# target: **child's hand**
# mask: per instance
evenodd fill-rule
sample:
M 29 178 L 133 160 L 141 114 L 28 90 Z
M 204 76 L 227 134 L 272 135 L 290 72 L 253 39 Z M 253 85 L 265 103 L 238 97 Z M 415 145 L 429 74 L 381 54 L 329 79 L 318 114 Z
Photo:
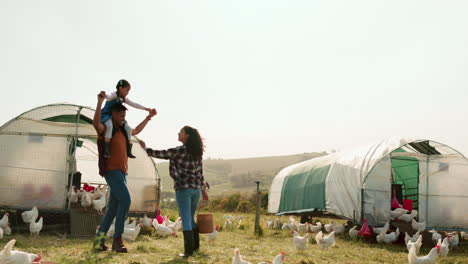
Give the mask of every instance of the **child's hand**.
M 106 95 L 105 91 L 101 91 L 97 96 L 98 98 L 98 102 L 103 102 L 106 97 Z

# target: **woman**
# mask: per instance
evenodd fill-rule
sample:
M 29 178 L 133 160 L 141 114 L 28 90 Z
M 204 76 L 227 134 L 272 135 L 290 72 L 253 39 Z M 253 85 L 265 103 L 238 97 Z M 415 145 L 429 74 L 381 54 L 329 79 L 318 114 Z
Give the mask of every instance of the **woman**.
M 199 251 L 199 233 L 197 225 L 194 220 L 194 215 L 199 202 L 202 190 L 205 198 L 204 188 L 206 187 L 203 174 L 202 159 L 204 148 L 203 142 L 198 130 L 189 126 L 184 126 L 178 134 L 178 140 L 184 145 L 166 150 L 154 150 L 150 148 L 146 148 L 146 143 L 140 140 L 140 145 L 145 148 L 149 156 L 157 158 L 170 160 L 170 175 L 174 181 L 174 186 L 176 193 L 176 198 L 182 222 L 184 241 L 184 253 L 178 256 L 187 257 L 192 256 L 194 252 Z

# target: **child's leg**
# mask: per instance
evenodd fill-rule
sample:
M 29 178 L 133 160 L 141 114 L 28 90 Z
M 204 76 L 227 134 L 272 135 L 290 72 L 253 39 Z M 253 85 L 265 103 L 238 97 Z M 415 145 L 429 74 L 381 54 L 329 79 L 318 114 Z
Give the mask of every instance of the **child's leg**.
M 130 158 L 136 158 L 132 153 L 132 146 L 131 141 L 132 133 L 132 129 L 128 124 L 126 121 L 124 124 L 124 128 L 127 135 L 127 156 Z
M 105 143 L 104 144 L 104 156 L 105 158 L 109 158 L 111 156 L 110 149 L 110 143 L 112 136 L 113 126 L 112 119 L 109 119 L 104 123 L 106 128 L 104 139 Z

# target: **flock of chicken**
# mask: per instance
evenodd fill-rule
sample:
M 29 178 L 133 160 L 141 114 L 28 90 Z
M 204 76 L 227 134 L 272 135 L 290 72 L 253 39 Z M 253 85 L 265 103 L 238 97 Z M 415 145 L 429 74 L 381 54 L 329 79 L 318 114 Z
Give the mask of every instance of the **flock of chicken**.
M 422 234 L 426 229 L 426 222 L 418 222 L 414 219 L 418 214 L 417 210 L 408 211 L 402 208 L 397 208 L 391 212 L 391 220 L 411 223 L 411 227 L 416 233 L 411 237 L 406 231 L 404 240 L 408 250 L 408 260 L 409 264 L 435 264 L 438 257 L 446 257 L 450 249 L 459 245 L 459 237 L 457 232 L 451 233 L 444 238 L 435 230 L 427 231 L 432 233 L 432 240 L 435 246 L 431 250 L 426 256 L 418 256 L 422 243 Z M 274 219 L 268 218 L 266 224 L 266 228 L 271 229 L 289 230 L 293 235 L 293 241 L 297 250 L 305 250 L 308 245 L 310 233 L 317 233 L 315 236 L 315 242 L 323 249 L 327 249 L 335 245 L 335 235 L 341 235 L 345 233 L 346 228 L 344 224 L 337 224 L 332 221 L 328 224 L 322 225 L 321 221 L 314 224 L 308 223 L 299 223 L 293 217 L 289 217 L 288 222 L 282 223 L 280 217 Z M 399 227 L 394 231 L 389 233 L 390 229 L 390 220 L 382 227 L 375 227 L 371 229 L 376 236 L 376 242 L 386 244 L 395 243 L 398 239 L 400 235 Z M 358 226 L 354 226 L 348 230 L 349 237 L 354 240 L 358 238 L 362 229 L 358 229 Z M 322 228 L 329 234 L 324 236 Z M 364 224 L 367 226 L 366 220 Z
M 74 185 L 67 194 L 67 198 L 71 204 L 77 204 L 82 206 L 85 210 L 91 206 L 101 215 L 103 214 L 103 210 L 107 203 L 107 186 L 101 187 L 101 184 L 96 188 L 85 184 L 82 189 L 78 190 Z
M 459 242 L 459 235 L 455 232 L 444 238 L 435 230 L 427 231 L 432 233 L 432 241 L 436 246 L 425 256 L 418 256 L 422 243 L 422 234 L 426 229 L 425 222 L 418 222 L 413 218 L 417 217 L 416 209 L 409 213 L 406 209 L 399 208 L 392 211 L 391 216 L 392 220 L 398 220 L 410 223 L 416 233 L 411 237 L 406 231 L 404 240 L 408 250 L 408 264 L 435 264 L 437 258 L 447 256 L 450 249 L 457 246 Z M 320 222 L 312 223 L 300 223 L 291 215 L 284 224 L 280 216 L 275 219 L 267 218 L 266 229 L 288 230 L 293 235 L 293 242 L 297 250 L 306 250 L 309 242 L 309 234 L 316 233 L 315 241 L 320 248 L 325 249 L 332 247 L 336 244 L 335 235 L 344 235 L 348 228 L 343 224 L 338 224 L 333 221 L 324 225 Z M 177 236 L 177 232 L 182 231 L 182 221 L 179 216 L 175 221 L 171 221 L 169 215 L 149 218 L 145 214 L 144 217 L 132 220 L 127 219 L 122 237 L 126 240 L 133 241 L 137 238 L 142 229 L 148 229 L 160 236 Z M 11 239 L 0 253 L 0 263 L 29 264 L 39 262 L 41 257 L 34 254 L 13 250 L 15 239 Z M 40 215 L 37 206 L 21 214 L 23 221 L 29 225 L 31 235 L 39 235 L 43 225 L 43 219 Z M 390 220 L 382 227 L 375 227 L 371 230 L 376 236 L 377 242 L 386 244 L 395 243 L 400 235 L 398 228 L 390 233 Z M 92 201 L 98 201 L 105 197 L 105 189 L 98 188 L 93 192 L 84 192 L 79 196 L 77 191 L 70 193 L 70 202 L 83 201 L 89 195 Z M 242 230 L 243 224 L 243 216 L 225 215 L 223 229 L 229 231 L 236 227 Z M 0 220 L 0 239 L 5 235 L 11 235 L 12 231 L 8 220 L 9 214 L 5 213 Z M 231 264 L 252 264 L 242 258 L 239 248 L 235 248 Z M 360 230 L 357 226 L 353 226 L 347 232 L 352 240 L 359 238 Z M 206 236 L 207 241 L 213 241 L 217 238 L 220 226 L 215 224 L 214 231 Z M 286 255 L 282 252 L 274 257 L 272 264 L 282 264 Z M 114 222 L 106 235 L 110 237 L 114 234 L 115 229 Z M 99 211 L 102 207 L 94 208 Z M 324 235 L 323 230 L 329 234 Z M 260 262 L 264 264 L 268 262 Z
M 35 254 L 33 254 L 16 250 L 12 250 L 17 240 L 13 239 L 8 242 L 4 248 L 0 253 L 0 263 L 23 264 L 27 264 L 36 263 L 40 261 L 41 257 Z M 31 210 L 23 212 L 21 215 L 24 222 L 29 225 L 30 235 L 38 235 L 42 229 L 43 225 L 43 217 L 39 217 L 39 212 L 37 206 L 34 206 Z M 9 221 L 9 213 L 5 213 L 0 221 L 0 239 L 2 239 L 4 235 L 11 235 L 12 232 Z

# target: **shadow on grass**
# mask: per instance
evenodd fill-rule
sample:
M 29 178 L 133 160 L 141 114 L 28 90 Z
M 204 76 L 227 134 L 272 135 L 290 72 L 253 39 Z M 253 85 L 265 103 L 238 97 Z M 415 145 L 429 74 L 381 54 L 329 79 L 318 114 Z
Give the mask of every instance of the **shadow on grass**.
M 187 259 L 180 257 L 179 258 L 175 258 L 171 260 L 167 261 L 161 262 L 161 264 L 174 264 L 189 263 L 188 259 Z

